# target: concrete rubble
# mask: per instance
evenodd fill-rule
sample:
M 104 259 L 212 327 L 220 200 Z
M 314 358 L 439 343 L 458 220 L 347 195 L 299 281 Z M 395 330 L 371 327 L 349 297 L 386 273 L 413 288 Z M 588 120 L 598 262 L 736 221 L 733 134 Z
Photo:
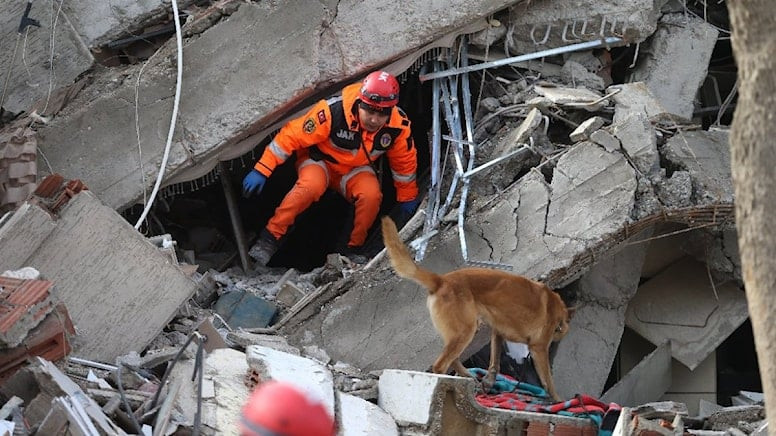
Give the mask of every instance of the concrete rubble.
M 184 47 L 179 115 L 168 151 L 163 149 L 176 96 L 176 31 L 169 1 L 117 1 L 107 4 L 82 1 L 51 7 L 38 3 L 2 5 L 0 52 L 11 53 L 0 109 L 0 213 L 0 298 L 0 434 L 138 434 L 237 434 L 242 407 L 255 387 L 270 380 L 290 382 L 324 405 L 342 435 L 601 434 L 768 434 L 762 396 L 745 371 L 725 379 L 747 325 L 748 313 L 736 243 L 727 120 L 736 84 L 712 67 L 727 32 L 715 18 L 726 10 L 723 1 L 700 14 L 697 3 L 662 0 L 409 1 L 387 10 L 375 1 L 303 2 L 188 1 L 179 3 Z M 472 379 L 428 372 L 442 345 L 427 313 L 425 290 L 394 275 L 375 231 L 367 244 L 372 259 L 363 266 L 305 240 L 297 252 L 283 253 L 268 267 L 249 265 L 239 247 L 255 238 L 273 199 L 294 179 L 278 180 L 261 199 L 222 201 L 279 126 L 314 102 L 378 66 L 398 75 L 415 106 L 438 102 L 410 113 L 423 157 L 419 173 L 424 199 L 419 212 L 401 223 L 401 235 L 424 267 L 441 273 L 465 266 L 499 268 L 544 281 L 576 309 L 569 334 L 551 350 L 554 381 L 565 403 L 553 404 L 536 380 L 530 358 L 511 343 L 503 356 L 499 385 L 487 393 L 476 380 L 487 365 L 489 330 L 484 325 L 461 357 Z M 130 223 L 147 200 L 166 153 L 160 194 L 145 222 Z M 240 213 L 246 234 L 234 222 L 213 224 L 219 205 Z M 312 259 L 310 268 L 283 265 L 283 256 Z M 498 65 L 509 57 L 533 54 L 533 59 Z M 482 64 L 459 75 L 452 70 L 475 62 Z M 458 99 L 470 95 L 473 108 Z

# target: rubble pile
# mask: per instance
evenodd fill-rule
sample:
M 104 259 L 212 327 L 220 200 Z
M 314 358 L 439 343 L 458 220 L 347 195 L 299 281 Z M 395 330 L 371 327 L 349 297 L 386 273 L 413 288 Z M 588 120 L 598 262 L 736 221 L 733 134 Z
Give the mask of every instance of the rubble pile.
M 174 26 L 165 1 L 111 7 L 66 4 L 67 18 L 49 71 L 36 63 L 23 81 L 9 70 L 11 87 L 0 106 L 0 180 L 0 240 L 0 344 L 0 435 L 238 434 L 241 410 L 253 389 L 269 380 L 288 381 L 321 401 L 342 435 L 599 434 L 764 435 L 769 430 L 757 384 L 723 377 L 730 339 L 745 329 L 748 313 L 736 243 L 727 125 L 738 83 L 725 58 L 724 2 L 628 0 L 449 1 L 426 13 L 395 8 L 390 17 L 374 16 L 371 0 L 332 11 L 324 3 L 188 2 L 183 15 L 187 73 L 184 87 L 198 90 L 185 96 L 163 191 L 146 222 L 128 223 L 137 211 L 128 206 L 145 197 L 162 155 L 155 148 L 174 86 Z M 388 64 L 414 96 L 416 137 L 427 136 L 422 210 L 405 223 L 401 234 L 427 268 L 442 272 L 465 266 L 507 269 L 545 282 L 577 308 L 568 336 L 554 348 L 553 375 L 565 403 L 552 404 L 539 385 L 515 394 L 520 401 L 497 401 L 473 378 L 433 374 L 427 371 L 440 346 L 419 287 L 396 278 L 383 255 L 379 232 L 371 235 L 373 259 L 361 265 L 338 253 L 318 253 L 312 243 L 290 256 L 324 260 L 312 269 L 252 266 L 243 252 L 264 218 L 239 210 L 229 183 L 283 120 L 331 86 L 362 75 L 364 65 Z M 527 379 L 532 360 L 510 343 L 501 360 L 503 376 Z M 483 327 L 463 357 L 474 375 L 485 366 L 490 333 Z M 372 24 L 388 20 L 404 38 L 370 42 Z M 44 10 L 1 5 L 28 27 Z M 48 77 L 57 93 L 40 96 L 27 79 Z M 30 30 L 31 59 L 39 59 L 48 39 Z M 281 194 L 282 181 L 268 187 L 259 209 Z M 215 222 L 215 199 L 229 211 L 230 224 Z M 270 72 L 265 59 L 282 59 Z M 59 11 L 44 11 L 55 24 Z M 300 32 L 277 42 L 292 27 Z M 241 231 L 240 214 L 250 227 Z

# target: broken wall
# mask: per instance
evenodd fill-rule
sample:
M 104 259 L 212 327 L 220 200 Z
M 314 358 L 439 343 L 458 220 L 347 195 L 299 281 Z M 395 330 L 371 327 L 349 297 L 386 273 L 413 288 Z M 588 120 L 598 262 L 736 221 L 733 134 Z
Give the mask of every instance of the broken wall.
M 130 351 L 142 351 L 172 318 L 182 303 L 193 294 L 197 285 L 163 254 L 111 208 L 103 204 L 88 190 L 75 195 L 55 216 L 38 204 L 26 203 L 0 223 L 0 244 L 3 254 L 0 258 L 0 271 L 19 269 L 28 266 L 33 267 L 54 284 L 57 298 L 64 302 L 78 332 L 73 342 L 74 352 L 78 357 L 109 362 Z

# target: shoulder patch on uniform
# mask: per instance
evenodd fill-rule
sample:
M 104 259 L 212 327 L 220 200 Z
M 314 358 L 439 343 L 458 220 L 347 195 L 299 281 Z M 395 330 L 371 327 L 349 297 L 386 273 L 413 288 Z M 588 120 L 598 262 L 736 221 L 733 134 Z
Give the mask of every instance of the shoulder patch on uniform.
M 321 125 L 325 123 L 326 121 L 326 115 L 324 110 L 320 110 L 317 114 L 318 121 Z
M 316 128 L 315 121 L 311 118 L 309 118 L 303 122 L 303 128 L 304 132 L 310 134 L 314 132 Z
M 380 136 L 379 141 L 380 145 L 384 148 L 386 148 L 392 144 L 393 140 L 392 136 L 388 133 L 384 133 Z
M 406 118 L 402 120 L 401 125 L 404 126 L 408 126 L 410 123 L 410 121 Z

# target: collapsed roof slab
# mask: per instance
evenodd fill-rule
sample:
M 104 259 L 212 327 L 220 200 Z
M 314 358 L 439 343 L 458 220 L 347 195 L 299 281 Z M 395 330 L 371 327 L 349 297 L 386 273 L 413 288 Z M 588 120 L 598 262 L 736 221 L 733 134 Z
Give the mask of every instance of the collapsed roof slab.
M 578 280 L 576 288 L 576 309 L 568 334 L 558 343 L 552 370 L 557 390 L 562 397 L 571 398 L 577 393 L 585 393 L 596 397 L 600 396 L 617 353 L 625 324 L 625 314 L 629 301 L 637 291 L 641 271 L 649 244 L 645 243 L 627 245 L 630 242 L 647 240 L 653 234 L 652 227 L 633 236 L 621 250 L 612 250 L 617 253 L 600 261 Z
M 454 0 L 431 4 L 421 0 L 407 1 L 388 9 L 379 1 L 316 2 L 297 0 L 278 4 L 241 2 L 230 16 L 184 42 L 182 87 L 179 114 L 165 175 L 165 183 L 179 182 L 202 176 L 212 170 L 218 161 L 235 158 L 253 149 L 261 138 L 241 141 L 250 136 L 263 136 L 275 129 L 284 116 L 325 93 L 337 91 L 334 86 L 422 47 L 480 18 L 515 3 L 507 0 Z M 49 124 L 41 129 L 39 145 L 54 170 L 70 178 L 80 178 L 106 203 L 117 209 L 131 205 L 154 183 L 163 154 L 173 106 L 176 84 L 176 44 L 172 39 L 144 65 L 104 72 Z
M 608 36 L 621 36 L 628 42 L 639 42 L 644 40 L 655 31 L 662 6 L 666 0 L 533 0 L 510 8 L 509 21 L 512 27 L 508 35 L 512 36 L 507 42 L 512 52 L 527 53 Z
M 690 369 L 694 369 L 748 318 L 748 308 L 745 293 L 732 282 L 713 283 L 706 265 L 686 256 L 639 287 L 626 312 L 626 325 L 654 344 L 659 345 L 670 340 L 672 356 Z
M 629 81 L 643 81 L 668 111 L 686 119 L 691 119 L 693 115 L 695 97 L 707 74 L 709 64 L 719 33 L 714 26 L 691 14 L 683 13 L 665 14 L 661 19 L 648 47 L 643 47 L 642 56 Z
M 77 329 L 73 344 L 75 354 L 86 359 L 111 362 L 118 356 L 134 351 L 140 352 L 151 342 L 175 314 L 182 303 L 194 293 L 197 285 L 118 214 L 101 202 L 88 190 L 76 195 L 53 217 L 37 203 L 24 206 L 0 226 L 0 270 L 15 269 L 31 266 L 40 271 L 43 277 L 53 282 L 57 297 L 64 302 Z M 30 234 L 37 245 L 34 249 L 20 248 L 19 240 L 26 240 Z M 42 221 L 44 238 L 37 238 L 38 226 Z
M 8 77 L 7 89 L 1 90 L 6 99 L 0 103 L 5 110 L 16 113 L 30 110 L 33 103 L 40 102 L 39 113 L 47 105 L 47 96 L 51 91 L 70 84 L 80 75 L 92 66 L 94 59 L 65 15 L 61 11 L 61 6 L 43 2 L 0 1 L 0 52 L 5 55 L 2 70 L 3 81 Z M 31 7 L 27 17 L 38 22 L 40 26 L 28 25 L 20 34 L 19 29 L 26 7 L 31 3 Z

